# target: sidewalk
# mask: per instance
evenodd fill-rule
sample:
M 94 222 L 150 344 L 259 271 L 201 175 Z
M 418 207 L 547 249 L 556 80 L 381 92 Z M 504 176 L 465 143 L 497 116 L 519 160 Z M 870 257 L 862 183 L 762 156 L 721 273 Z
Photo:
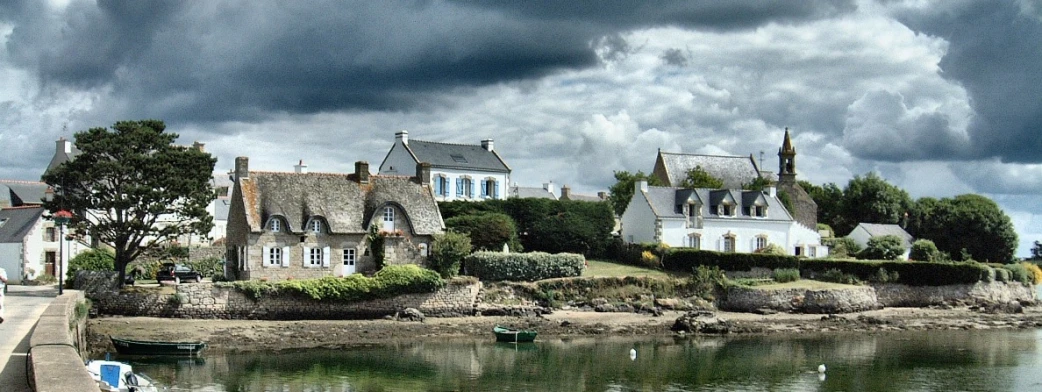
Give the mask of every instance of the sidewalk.
M 14 285 L 9 287 L 5 300 L 5 322 L 0 325 L 0 377 L 0 390 L 7 392 L 27 392 L 31 391 L 27 384 L 25 363 L 29 346 L 30 335 L 42 313 L 57 295 L 57 286 L 26 286 Z

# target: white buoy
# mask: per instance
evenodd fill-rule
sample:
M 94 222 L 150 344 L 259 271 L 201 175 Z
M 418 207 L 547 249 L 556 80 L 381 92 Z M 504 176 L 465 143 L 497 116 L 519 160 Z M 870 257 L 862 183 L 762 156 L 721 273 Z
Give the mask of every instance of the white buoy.
M 635 349 L 631 349 L 629 354 L 631 360 L 635 360 L 637 355 L 637 353 Z
M 818 372 L 821 373 L 825 373 L 826 371 L 827 370 L 825 365 L 824 364 L 820 364 L 818 367 Z

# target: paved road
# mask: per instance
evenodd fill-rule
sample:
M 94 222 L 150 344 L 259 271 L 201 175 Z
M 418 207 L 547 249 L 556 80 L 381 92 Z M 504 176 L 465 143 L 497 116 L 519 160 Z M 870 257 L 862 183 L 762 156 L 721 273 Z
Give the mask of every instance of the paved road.
M 49 304 L 53 301 L 57 294 L 57 286 L 20 286 L 16 285 L 9 287 L 5 300 L 5 322 L 0 325 L 0 365 L 2 369 L 0 373 L 0 391 L 7 392 L 32 392 L 28 386 L 25 374 L 26 370 L 25 364 L 29 343 L 30 334 L 39 318 Z

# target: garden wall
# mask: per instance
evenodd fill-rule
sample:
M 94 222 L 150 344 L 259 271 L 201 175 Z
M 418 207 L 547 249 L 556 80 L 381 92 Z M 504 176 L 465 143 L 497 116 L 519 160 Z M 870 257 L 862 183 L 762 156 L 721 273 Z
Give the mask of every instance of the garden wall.
M 212 319 L 255 319 L 278 320 L 319 319 L 361 319 L 378 318 L 398 313 L 407 308 L 415 308 L 430 317 L 452 317 L 473 315 L 481 283 L 461 284 L 450 284 L 433 293 L 413 294 L 402 295 L 392 298 L 346 303 L 313 300 L 293 297 L 269 297 L 253 300 L 232 287 L 210 283 L 187 283 L 171 287 L 176 291 L 171 294 L 162 294 L 152 288 L 118 291 L 113 290 L 114 280 L 107 277 L 108 272 L 91 272 L 77 277 L 77 286 L 84 285 L 88 296 L 97 306 L 98 314 L 113 315 L 187 318 Z

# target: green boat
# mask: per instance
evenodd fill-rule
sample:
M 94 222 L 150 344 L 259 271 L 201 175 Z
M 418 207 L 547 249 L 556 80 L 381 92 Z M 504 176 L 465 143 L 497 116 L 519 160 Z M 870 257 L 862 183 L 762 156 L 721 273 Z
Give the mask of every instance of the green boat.
M 116 350 L 119 354 L 144 355 L 193 355 L 197 354 L 206 347 L 206 342 L 176 342 L 154 341 L 141 341 L 110 337 L 111 340 Z
M 511 342 L 516 343 L 533 342 L 537 335 L 537 331 L 532 331 L 518 330 L 499 326 L 495 326 L 493 330 L 497 342 Z

